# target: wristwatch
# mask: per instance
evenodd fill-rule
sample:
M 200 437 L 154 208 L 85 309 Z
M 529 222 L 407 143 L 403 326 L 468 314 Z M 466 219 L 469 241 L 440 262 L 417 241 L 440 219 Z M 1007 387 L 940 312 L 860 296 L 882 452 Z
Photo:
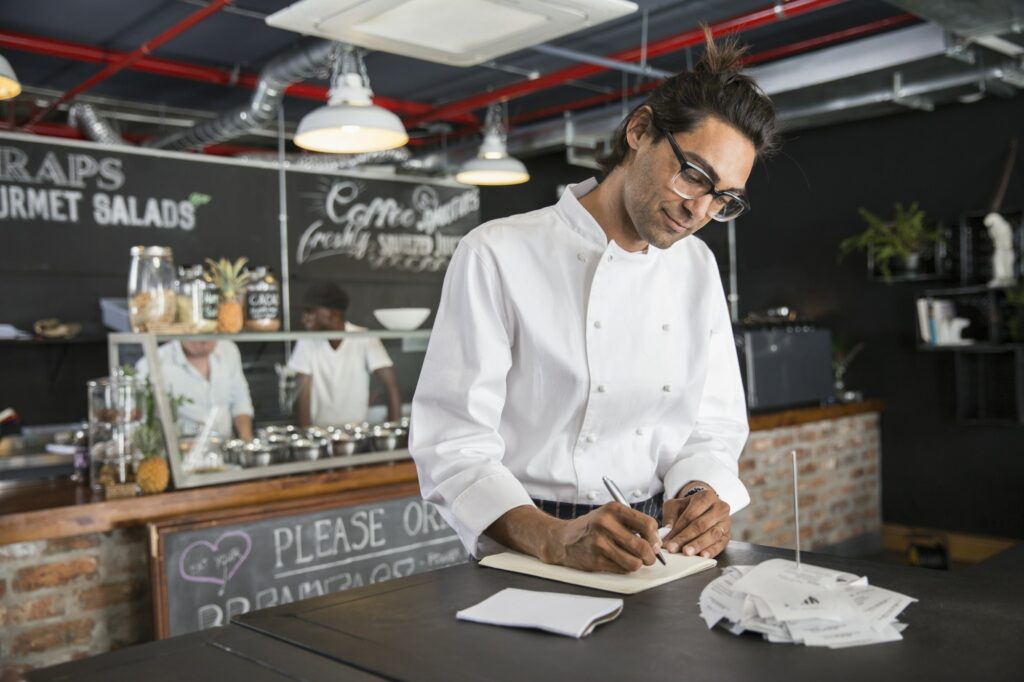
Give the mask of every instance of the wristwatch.
M 707 489 L 705 486 L 701 486 L 697 485 L 699 486 L 694 486 L 687 490 L 680 498 L 686 498 L 701 492 L 705 491 Z

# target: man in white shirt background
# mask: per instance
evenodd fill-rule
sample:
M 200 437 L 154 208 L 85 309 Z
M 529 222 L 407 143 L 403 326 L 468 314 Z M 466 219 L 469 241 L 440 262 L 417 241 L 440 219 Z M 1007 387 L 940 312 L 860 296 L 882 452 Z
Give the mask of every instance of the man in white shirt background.
M 592 180 L 570 187 L 555 206 L 487 223 L 463 237 L 449 265 L 436 320 L 413 402 L 410 446 L 425 499 L 435 504 L 474 556 L 510 548 L 550 562 L 589 570 L 629 572 L 654 563 L 657 550 L 716 557 L 729 542 L 732 513 L 750 502 L 736 465 L 749 429 L 729 314 L 714 256 L 700 240 L 688 238 L 713 219 L 726 222 L 750 209 L 744 188 L 756 157 L 772 151 L 776 138 L 773 105 L 752 80 L 740 74 L 742 50 L 733 43 L 717 46 L 708 38 L 706 54 L 692 72 L 679 74 L 661 83 L 618 129 L 601 184 Z M 605 475 L 617 483 L 630 505 L 614 503 L 601 481 Z M 654 516 L 662 518 L 669 532 L 661 541 Z
M 358 423 L 366 420 L 369 408 L 371 375 L 381 383 L 386 391 L 388 420 L 398 420 L 401 416 L 401 396 L 399 384 L 393 364 L 379 338 L 351 338 L 343 339 L 304 339 L 297 341 L 288 366 L 299 373 L 296 406 L 297 419 L 300 426 L 340 426 L 346 423 Z M 306 331 L 366 331 L 364 328 L 345 321 L 345 313 L 349 302 L 347 294 L 334 283 L 317 283 L 310 286 L 304 297 L 302 321 Z
M 232 426 L 240 439 L 251 440 L 253 436 L 253 407 L 248 384 L 245 378 L 237 345 L 230 341 L 173 341 L 158 348 L 162 370 L 167 389 L 170 393 L 187 399 L 178 409 L 178 420 L 183 436 L 195 435 L 201 430 L 213 407 L 219 407 L 213 431 L 225 438 L 231 438 Z M 136 364 L 141 377 L 148 374 L 148 364 L 144 358 Z

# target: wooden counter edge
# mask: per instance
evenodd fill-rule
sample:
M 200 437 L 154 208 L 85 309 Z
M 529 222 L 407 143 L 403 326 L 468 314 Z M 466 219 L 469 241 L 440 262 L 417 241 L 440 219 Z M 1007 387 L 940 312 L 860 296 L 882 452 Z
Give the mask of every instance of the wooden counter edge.
M 57 507 L 4 515 L 0 516 L 0 545 L 30 541 L 55 539 L 109 531 L 121 527 L 132 526 L 205 512 L 268 504 L 282 501 L 306 499 L 418 481 L 415 466 L 411 461 L 390 465 L 369 467 L 347 471 L 332 471 L 169 492 L 155 495 Z
M 884 402 L 880 400 L 868 400 L 852 403 L 845 403 L 816 407 L 800 408 L 759 415 L 751 415 L 749 419 L 750 431 L 761 431 L 779 428 L 795 426 L 806 423 L 846 417 L 873 412 L 881 412 L 884 408 Z

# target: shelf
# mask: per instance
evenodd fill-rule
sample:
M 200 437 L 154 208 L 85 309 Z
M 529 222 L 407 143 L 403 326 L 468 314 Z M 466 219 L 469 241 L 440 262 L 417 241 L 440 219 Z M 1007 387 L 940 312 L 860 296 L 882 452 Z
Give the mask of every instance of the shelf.
M 922 297 L 929 297 L 933 298 L 946 296 L 973 295 L 1001 292 L 1012 287 L 990 287 L 986 285 L 972 285 L 968 286 L 954 287 L 942 289 L 926 290 Z
M 260 332 L 246 332 L 235 334 L 211 333 L 162 334 L 158 333 L 152 334 L 158 342 L 177 340 L 193 341 L 226 340 L 237 342 L 257 342 L 296 341 L 304 339 L 333 339 L 356 338 L 401 339 L 428 339 L 431 333 L 431 329 L 418 329 L 409 331 L 371 330 L 355 332 L 333 331 L 314 332 L 300 331 Z M 144 338 L 149 337 L 150 333 L 112 333 L 108 335 L 108 340 L 113 343 L 141 343 Z
M 973 344 L 951 345 L 929 345 L 919 344 L 917 350 L 924 352 L 958 352 L 981 353 L 988 353 L 1011 352 L 1019 349 L 1024 348 L 1024 344 L 1018 343 L 977 343 Z
M 227 470 L 222 472 L 206 473 L 185 472 L 180 481 L 175 481 L 175 488 L 183 489 L 234 482 L 269 478 L 275 476 L 308 473 L 330 469 L 349 468 L 357 466 L 390 463 L 412 459 L 407 449 L 357 454 L 344 457 L 331 457 L 319 459 L 315 461 L 288 462 L 259 467 L 244 468 L 240 470 Z

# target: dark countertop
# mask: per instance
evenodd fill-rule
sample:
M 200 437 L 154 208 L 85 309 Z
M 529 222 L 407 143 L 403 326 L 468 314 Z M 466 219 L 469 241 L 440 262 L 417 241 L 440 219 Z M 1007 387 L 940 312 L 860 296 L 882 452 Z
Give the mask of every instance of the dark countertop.
M 609 596 L 593 590 L 467 564 L 241 615 L 228 628 L 157 642 L 29 674 L 28 680 L 193 680 L 362 679 L 471 681 L 488 680 L 742 680 L 859 680 L 922 679 L 1019 680 L 1024 658 L 1019 636 L 1024 630 L 1024 583 L 1018 554 L 1014 577 L 991 579 L 807 553 L 804 562 L 868 576 L 871 583 L 919 598 L 900 617 L 908 626 L 903 641 L 837 650 L 770 643 L 751 633 L 737 637 L 719 628 L 708 630 L 698 614 L 697 600 L 702 588 L 721 573 L 717 568 L 624 598 L 624 611 L 617 620 L 597 628 L 591 636 L 578 640 L 538 632 L 457 621 L 454 614 L 506 587 Z M 750 564 L 777 557 L 790 558 L 790 551 L 733 542 L 720 558 L 720 566 Z M 233 660 L 209 649 L 213 646 L 245 660 Z M 264 670 L 254 671 L 249 664 L 255 660 Z M 265 667 L 282 676 L 269 677 Z

